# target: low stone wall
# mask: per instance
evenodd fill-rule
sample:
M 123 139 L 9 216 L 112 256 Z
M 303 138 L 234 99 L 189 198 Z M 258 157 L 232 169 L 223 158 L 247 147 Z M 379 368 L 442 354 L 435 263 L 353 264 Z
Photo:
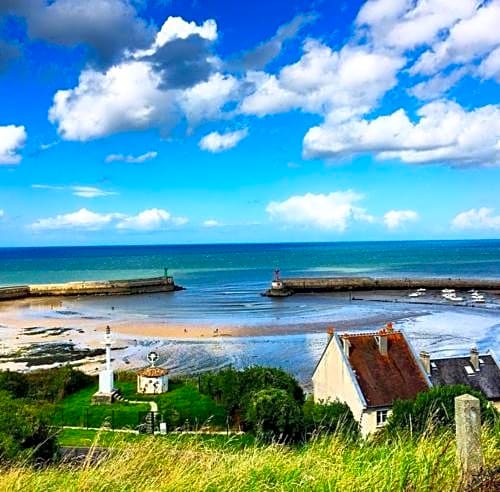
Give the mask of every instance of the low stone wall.
M 93 295 L 131 295 L 149 293 L 168 292 L 183 289 L 175 284 L 172 277 L 154 277 L 156 278 L 121 280 L 87 281 L 50 284 L 36 284 L 25 286 L 17 286 L 0 288 L 0 300 L 10 300 L 33 297 L 70 296 Z
M 352 291 L 389 290 L 407 290 L 422 288 L 433 290 L 438 290 L 446 288 L 452 288 L 458 290 L 467 290 L 471 289 L 486 290 L 496 290 L 500 291 L 500 280 L 469 279 L 453 278 L 382 278 L 360 277 L 332 277 L 328 278 L 292 278 L 282 279 L 283 290 L 289 293 Z M 272 296 L 279 296 L 279 291 L 275 289 L 270 289 L 266 294 Z
M 29 286 L 17 286 L 13 287 L 6 287 L 0 288 L 0 300 L 11 300 L 25 298 L 29 296 Z

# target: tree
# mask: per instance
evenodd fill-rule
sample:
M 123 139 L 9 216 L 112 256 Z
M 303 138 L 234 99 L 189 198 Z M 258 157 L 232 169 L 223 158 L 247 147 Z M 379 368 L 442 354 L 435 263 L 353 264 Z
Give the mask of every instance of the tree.
M 52 460 L 57 455 L 58 449 L 57 439 L 50 427 L 50 407 L 39 404 L 30 404 L 20 399 L 13 399 L 9 393 L 0 391 L 0 461 L 28 460 L 35 462 Z
M 324 403 L 315 403 L 311 396 L 306 401 L 303 407 L 304 417 L 304 426 L 307 436 L 313 436 L 321 434 L 328 434 L 337 433 L 347 437 L 356 437 L 359 433 L 359 426 L 354 417 L 348 405 L 339 401 Z
M 449 386 L 436 386 L 425 392 L 420 393 L 412 400 L 395 401 L 386 428 L 388 433 L 404 430 L 419 434 L 429 430 L 448 427 L 453 429 L 454 423 L 454 398 L 467 393 L 479 398 L 481 407 L 481 417 L 483 422 L 493 423 L 498 418 L 498 414 L 482 393 L 464 385 L 451 385 Z
M 248 429 L 254 432 L 258 438 L 268 442 L 292 442 L 297 440 L 301 434 L 303 420 L 301 407 L 297 403 L 284 389 L 269 388 L 257 392 L 252 395 L 245 413 L 245 424 Z

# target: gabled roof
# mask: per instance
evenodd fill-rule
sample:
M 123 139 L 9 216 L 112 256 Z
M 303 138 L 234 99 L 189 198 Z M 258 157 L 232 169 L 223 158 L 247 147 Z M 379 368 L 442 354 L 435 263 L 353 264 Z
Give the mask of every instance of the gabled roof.
M 431 379 L 434 385 L 449 385 L 460 384 L 467 385 L 482 392 L 488 399 L 493 401 L 500 400 L 500 369 L 495 359 L 492 355 L 486 354 L 484 355 L 479 355 L 479 371 L 474 371 L 471 365 L 470 356 L 444 358 L 440 359 L 431 358 Z
M 401 331 L 384 331 L 380 332 L 345 334 L 340 336 L 340 341 L 347 339 L 350 343 L 348 362 L 352 369 L 365 399 L 368 407 L 378 407 L 391 406 L 395 400 L 413 398 L 419 393 L 428 389 L 430 384 L 414 354 L 410 345 Z M 387 337 L 388 348 L 387 355 L 381 355 L 375 337 L 381 335 Z

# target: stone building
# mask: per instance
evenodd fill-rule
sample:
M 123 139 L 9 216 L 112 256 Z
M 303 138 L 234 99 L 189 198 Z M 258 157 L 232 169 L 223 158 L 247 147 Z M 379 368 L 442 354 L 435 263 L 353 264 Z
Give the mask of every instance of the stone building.
M 316 402 L 339 401 L 344 402 L 350 407 L 355 419 L 359 422 L 362 434 L 365 436 L 384 426 L 395 400 L 413 398 L 420 392 L 427 390 L 432 385 L 429 377 L 402 331 L 394 331 L 390 323 L 386 328 L 373 332 L 350 332 L 342 334 L 331 332 L 327 345 L 313 373 L 314 398 Z

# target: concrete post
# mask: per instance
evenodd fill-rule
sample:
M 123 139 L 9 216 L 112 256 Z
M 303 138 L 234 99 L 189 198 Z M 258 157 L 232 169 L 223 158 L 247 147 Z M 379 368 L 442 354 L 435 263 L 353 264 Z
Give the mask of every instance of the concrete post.
M 455 413 L 456 433 L 457 457 L 461 468 L 462 478 L 464 482 L 468 483 L 476 475 L 480 472 L 483 466 L 483 458 L 481 444 L 481 425 L 480 400 L 468 394 L 465 394 L 455 398 Z

